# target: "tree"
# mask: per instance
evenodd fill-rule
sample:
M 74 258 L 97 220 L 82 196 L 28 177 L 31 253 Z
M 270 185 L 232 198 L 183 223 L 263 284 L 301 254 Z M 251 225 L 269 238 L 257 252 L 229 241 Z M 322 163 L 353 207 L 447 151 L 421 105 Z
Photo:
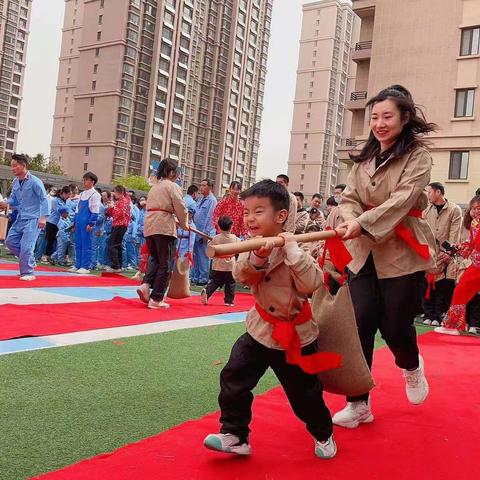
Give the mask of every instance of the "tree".
M 142 176 L 130 175 L 124 177 L 118 178 L 114 180 L 114 185 L 122 185 L 128 189 L 137 190 L 147 192 L 151 189 L 146 178 Z
M 27 156 L 29 159 L 29 164 L 28 168 L 33 171 L 52 174 L 59 175 L 64 175 L 64 172 L 61 167 L 59 163 L 55 158 L 47 157 L 42 153 L 38 153 L 33 157 Z M 6 165 L 10 165 L 11 161 L 10 159 L 1 159 L 0 164 Z

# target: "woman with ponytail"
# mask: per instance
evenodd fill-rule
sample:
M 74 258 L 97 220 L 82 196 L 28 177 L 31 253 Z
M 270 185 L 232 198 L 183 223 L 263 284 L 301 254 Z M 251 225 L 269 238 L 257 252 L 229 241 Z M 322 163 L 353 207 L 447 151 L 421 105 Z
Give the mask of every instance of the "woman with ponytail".
M 159 182 L 153 185 L 147 197 L 146 210 L 147 210 L 144 221 L 144 234 L 150 257 L 148 269 L 141 286 L 137 291 L 140 298 L 151 309 L 169 308 L 169 304 L 163 300 L 169 285 L 171 274 L 171 267 L 177 235 L 177 220 L 181 229 L 188 230 L 188 216 L 181 189 L 175 182 L 178 177 L 178 163 L 168 158 L 160 162 L 157 175 Z

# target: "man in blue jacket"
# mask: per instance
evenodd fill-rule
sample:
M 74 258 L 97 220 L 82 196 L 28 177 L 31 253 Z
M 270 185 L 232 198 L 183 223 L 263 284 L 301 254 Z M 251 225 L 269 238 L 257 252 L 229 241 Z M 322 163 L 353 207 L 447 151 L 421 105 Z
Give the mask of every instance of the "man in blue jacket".
M 197 205 L 194 220 L 197 229 L 213 237 L 217 234 L 213 221 L 213 214 L 218 201 L 212 193 L 213 183 L 210 179 L 204 179 L 200 185 L 200 192 L 202 196 Z M 207 241 L 198 235 L 195 240 L 194 249 L 194 267 L 191 276 L 191 283 L 204 286 L 208 283 L 210 266 L 210 260 L 206 253 L 207 245 Z
M 6 241 L 6 245 L 10 252 L 19 257 L 20 280 L 27 281 L 35 280 L 34 271 L 35 266 L 34 249 L 40 230 L 45 228 L 46 218 L 49 214 L 49 209 L 46 192 L 42 181 L 28 171 L 28 159 L 25 155 L 13 154 L 11 164 L 12 171 L 15 176 L 12 187 L 12 192 L 7 202 L 0 202 L 0 208 L 5 209 L 9 206 L 18 211 L 17 219 L 10 229 Z

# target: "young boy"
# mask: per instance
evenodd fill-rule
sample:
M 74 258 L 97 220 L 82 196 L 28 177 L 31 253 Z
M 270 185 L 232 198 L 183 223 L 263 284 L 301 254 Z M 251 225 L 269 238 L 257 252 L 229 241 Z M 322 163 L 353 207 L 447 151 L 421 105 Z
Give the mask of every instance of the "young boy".
M 313 321 L 307 296 L 322 285 L 323 273 L 310 254 L 301 250 L 290 233 L 281 233 L 289 211 L 289 193 L 285 188 L 270 180 L 263 180 L 242 193 L 245 224 L 253 237 L 259 236 L 268 237 L 282 235 L 285 239 L 285 247 L 276 248 L 270 243 L 256 251 L 241 254 L 232 271 L 234 279 L 250 287 L 257 303 L 247 314 L 246 326 L 247 332 L 239 338 L 233 347 L 229 360 L 221 373 L 219 402 L 221 410 L 221 433 L 208 435 L 203 442 L 206 447 L 217 451 L 247 455 L 251 453 L 249 441 L 249 424 L 251 419 L 252 391 L 268 367 L 272 368 L 283 387 L 295 414 L 303 421 L 315 440 L 315 454 L 322 459 L 334 458 L 337 450 L 332 434 L 333 430 L 331 415 L 323 400 L 323 388 L 315 373 L 324 369 L 338 366 L 338 358 L 334 362 L 326 361 L 327 354 L 317 354 L 317 343 L 318 329 Z
M 202 290 L 201 294 L 202 304 L 207 305 L 209 299 L 217 289 L 224 287 L 224 302 L 226 306 L 233 306 L 235 294 L 235 281 L 233 277 L 232 272 L 235 260 L 234 256 L 214 258 L 212 262 L 212 270 L 210 279 L 205 289 Z M 212 239 L 210 244 L 215 245 L 237 242 L 239 239 L 231 233 L 233 222 L 232 218 L 228 216 L 220 216 L 217 223 L 221 232 Z
M 69 216 L 69 209 L 66 207 L 60 207 L 58 211 L 60 218 L 58 222 L 58 231 L 56 236 L 57 240 L 57 245 L 56 249 L 51 258 L 53 264 L 57 263 L 61 265 L 65 265 L 65 257 L 71 237 L 72 222 Z

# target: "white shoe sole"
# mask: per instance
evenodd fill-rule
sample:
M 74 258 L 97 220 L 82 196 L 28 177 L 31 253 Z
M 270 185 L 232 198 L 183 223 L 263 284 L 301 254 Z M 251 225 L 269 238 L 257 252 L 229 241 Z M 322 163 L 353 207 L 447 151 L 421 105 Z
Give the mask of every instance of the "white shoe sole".
M 372 423 L 374 420 L 374 415 L 370 413 L 369 415 L 363 418 L 358 419 L 358 420 L 347 422 L 335 421 L 335 418 L 333 418 L 333 424 L 342 427 L 352 429 L 359 427 L 360 424 L 367 423 Z

